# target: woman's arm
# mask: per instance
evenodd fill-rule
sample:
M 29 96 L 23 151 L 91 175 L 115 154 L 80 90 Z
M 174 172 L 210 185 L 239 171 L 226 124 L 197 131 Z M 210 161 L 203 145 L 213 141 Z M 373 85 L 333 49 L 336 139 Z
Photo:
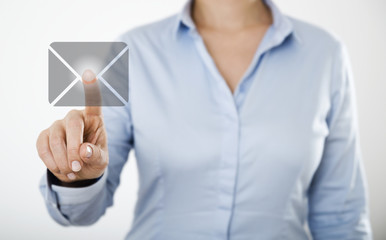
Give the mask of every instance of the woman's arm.
M 330 240 L 335 239 L 371 239 L 371 231 L 368 217 L 366 183 L 362 162 L 359 141 L 358 125 L 356 113 L 356 107 L 354 83 L 350 66 L 348 55 L 344 45 L 339 44 L 334 55 L 331 88 L 331 109 L 327 119 L 327 123 L 329 127 L 329 134 L 325 142 L 325 147 L 322 160 L 313 179 L 312 183 L 309 190 L 309 224 L 312 235 L 314 239 L 326 239 Z
M 109 160 L 109 164 L 101 178 L 90 186 L 73 188 L 54 185 L 49 182 L 50 176 L 46 174 L 42 177 L 40 184 L 40 190 L 44 198 L 49 213 L 54 220 L 60 224 L 65 226 L 72 225 L 89 225 L 95 223 L 105 212 L 108 207 L 113 205 L 113 198 L 115 191 L 119 184 L 121 171 L 128 158 L 128 154 L 133 145 L 132 126 L 129 108 L 121 107 L 112 107 L 104 109 L 104 118 L 106 130 L 108 138 Z

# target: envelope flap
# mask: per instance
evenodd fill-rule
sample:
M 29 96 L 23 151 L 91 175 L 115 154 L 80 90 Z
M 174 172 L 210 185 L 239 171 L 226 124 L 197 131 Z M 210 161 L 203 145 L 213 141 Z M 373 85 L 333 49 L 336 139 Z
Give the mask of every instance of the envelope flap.
M 97 74 L 105 68 L 107 64 L 111 62 L 116 56 L 120 52 L 127 46 L 124 42 L 53 42 L 50 46 L 81 76 L 85 69 L 91 69 Z

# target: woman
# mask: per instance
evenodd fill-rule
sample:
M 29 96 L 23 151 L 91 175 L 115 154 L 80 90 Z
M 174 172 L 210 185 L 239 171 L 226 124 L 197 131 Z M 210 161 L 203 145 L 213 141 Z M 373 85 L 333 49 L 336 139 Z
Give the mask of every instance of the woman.
M 119 183 L 120 174 L 131 149 L 135 149 L 139 173 L 140 187 L 133 225 L 126 239 L 188 239 L 308 239 L 310 234 L 315 239 L 371 239 L 367 211 L 366 186 L 361 164 L 353 82 L 346 50 L 339 40 L 320 28 L 286 16 L 269 0 L 196 0 L 188 3 L 180 14 L 130 31 L 120 38 L 130 47 L 130 101 L 124 108 L 105 108 L 102 116 L 100 107 L 88 107 L 83 111 L 72 111 L 62 120 L 57 121 L 40 135 L 37 144 L 38 151 L 48 170 L 41 182 L 41 189 L 52 217 L 61 225 L 88 225 L 96 222 L 113 202 L 113 195 Z M 90 71 L 84 74 L 85 83 L 95 77 Z

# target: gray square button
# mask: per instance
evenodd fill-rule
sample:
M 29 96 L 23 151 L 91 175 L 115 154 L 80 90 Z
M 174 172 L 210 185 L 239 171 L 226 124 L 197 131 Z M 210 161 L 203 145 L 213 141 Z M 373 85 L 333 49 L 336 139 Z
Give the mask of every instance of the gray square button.
M 82 74 L 85 70 L 90 69 L 94 72 L 99 86 L 101 97 L 102 98 L 98 105 L 105 106 L 124 106 L 128 101 L 128 86 L 129 82 L 128 65 L 128 46 L 123 42 L 53 42 L 49 47 L 49 103 L 55 106 L 86 106 L 85 95 L 82 80 Z

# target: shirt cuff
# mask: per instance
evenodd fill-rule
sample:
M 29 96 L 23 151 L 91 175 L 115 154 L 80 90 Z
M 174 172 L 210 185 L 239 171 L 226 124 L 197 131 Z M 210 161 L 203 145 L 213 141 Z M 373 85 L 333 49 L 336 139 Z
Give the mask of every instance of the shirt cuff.
M 86 187 L 77 187 L 79 188 L 66 187 L 55 185 L 51 185 L 52 189 L 56 194 L 58 199 L 58 203 L 61 205 L 66 205 L 79 204 L 84 203 L 89 201 L 96 196 L 97 196 L 97 194 L 101 192 L 105 185 L 108 174 L 108 168 L 106 168 L 105 172 L 99 180 L 91 185 Z

